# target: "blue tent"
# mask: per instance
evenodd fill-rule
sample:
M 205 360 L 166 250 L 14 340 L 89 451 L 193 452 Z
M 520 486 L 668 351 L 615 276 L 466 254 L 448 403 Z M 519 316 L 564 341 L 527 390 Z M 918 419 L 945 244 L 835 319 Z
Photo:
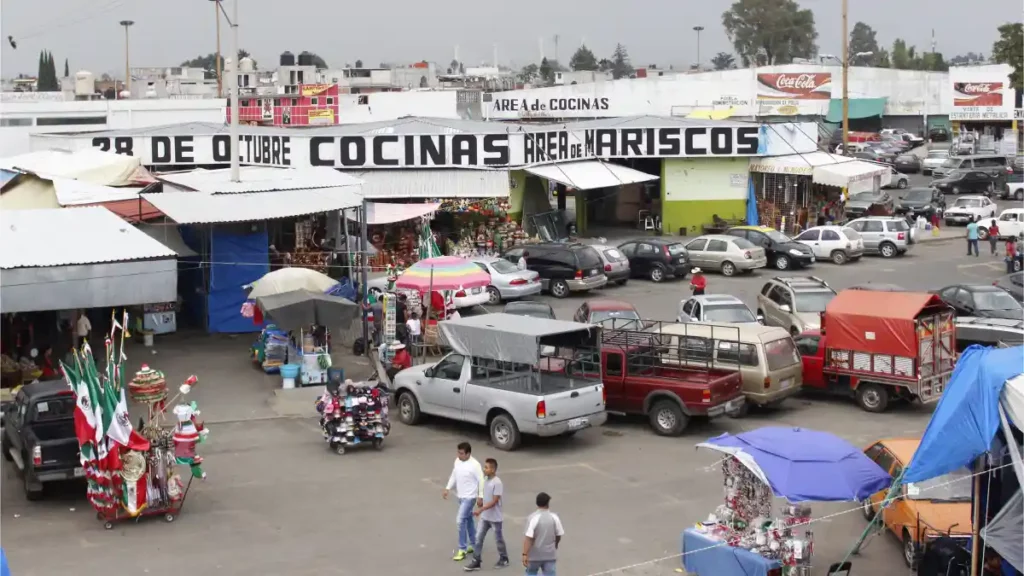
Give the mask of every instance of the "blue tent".
M 1009 348 L 988 348 L 975 345 L 968 348 L 961 357 L 942 397 L 927 427 L 916 452 L 904 475 L 903 481 L 907 483 L 928 480 L 970 465 L 975 459 L 988 451 L 1000 426 L 998 407 L 1005 382 L 1024 373 L 1024 346 Z
M 748 179 L 748 194 L 746 210 L 746 224 L 752 226 L 757 226 L 759 223 L 759 219 L 755 187 L 752 175 Z

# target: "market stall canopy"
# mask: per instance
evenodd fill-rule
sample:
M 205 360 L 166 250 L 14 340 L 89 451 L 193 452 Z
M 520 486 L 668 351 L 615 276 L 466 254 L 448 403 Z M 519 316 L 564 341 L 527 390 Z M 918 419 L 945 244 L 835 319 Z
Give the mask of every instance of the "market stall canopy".
M 366 209 L 368 215 L 367 224 L 372 225 L 378 225 L 394 223 L 418 218 L 433 213 L 440 207 L 442 203 L 415 203 L 411 204 L 379 202 L 367 202 Z M 358 221 L 358 214 L 349 215 L 349 220 Z M 364 184 L 364 191 L 367 189 Z
M 260 192 L 324 189 L 358 186 L 362 184 L 361 180 L 340 172 L 331 168 L 319 167 L 296 169 L 255 166 L 244 166 L 239 169 L 239 182 L 232 181 L 230 169 L 205 170 L 201 169 L 184 172 L 161 174 L 159 180 L 178 188 L 213 194 L 246 194 Z
M 356 187 L 324 188 L 308 190 L 294 190 L 245 194 L 211 194 L 203 192 L 175 192 L 147 193 L 140 195 L 172 220 L 180 224 L 206 224 L 270 220 L 342 210 L 361 206 L 362 200 Z
M 0 159 L 0 168 L 20 172 L 32 174 L 44 178 L 64 178 L 83 181 L 95 184 L 109 186 L 128 186 L 149 184 L 155 181 L 151 174 L 143 167 L 140 158 L 89 148 L 72 152 L 64 150 L 42 150 L 16 156 Z
M 395 288 L 423 292 L 430 290 L 454 290 L 475 288 L 488 286 L 491 281 L 489 274 L 474 263 L 464 258 L 449 256 L 442 256 L 420 260 L 404 271 L 398 278 L 395 284 Z
M 1024 346 L 1005 348 L 990 348 L 974 345 L 964 351 L 931 418 L 912 460 L 904 472 L 904 483 L 920 482 L 941 476 L 972 464 L 975 459 L 989 450 L 995 436 L 1001 425 L 999 411 L 1001 402 L 1012 425 L 1024 429 L 1024 364 Z
M 734 457 L 770 487 L 776 495 L 792 502 L 817 501 L 859 501 L 888 487 L 892 481 L 890 475 L 864 454 L 860 449 L 830 433 L 800 428 L 778 427 L 766 427 L 734 435 L 726 433 L 701 443 L 697 447 L 710 449 Z
M 5 313 L 64 309 L 124 306 L 175 301 L 177 297 L 177 262 L 175 252 L 137 229 L 106 208 L 100 207 L 83 207 L 73 209 L 13 210 L 4 212 L 4 224 L 0 229 L 0 242 L 5 248 L 0 254 L 0 310 Z
M 822 327 L 827 331 L 828 345 L 834 348 L 868 353 L 901 356 L 913 358 L 918 356 L 919 339 L 917 332 L 916 318 L 925 311 L 933 313 L 951 310 L 937 295 L 924 293 L 871 291 L 867 290 L 843 290 L 826 305 L 827 324 Z
M 1019 571 L 1024 570 L 1024 494 L 1019 487 L 1016 492 L 1003 506 L 997 515 L 990 520 L 986 526 L 982 528 L 981 535 L 984 539 L 986 544 Z
M 533 166 L 525 169 L 528 173 L 581 190 L 586 190 L 611 187 L 657 180 L 659 177 L 613 163 L 595 160 L 565 162 L 554 164 Z
M 829 186 L 846 187 L 851 194 L 874 189 L 874 176 L 880 177 L 879 186 L 889 185 L 891 169 L 886 166 L 820 151 L 810 153 L 764 157 L 751 160 L 749 170 L 753 173 L 811 175 L 813 182 Z
M 335 287 L 338 281 L 320 272 L 308 268 L 294 267 L 287 267 L 270 272 L 251 284 L 251 290 L 247 296 L 251 301 L 259 298 L 301 290 L 323 293 Z
M 883 117 L 888 98 L 882 97 L 880 98 L 849 98 L 848 111 L 848 119 L 878 118 Z M 843 116 L 843 99 L 831 99 L 828 112 L 825 121 L 831 123 L 837 123 L 842 122 Z
M 443 339 L 456 353 L 502 361 L 536 365 L 540 359 L 540 348 L 541 344 L 556 346 L 597 348 L 600 329 L 594 325 L 500 313 L 480 315 L 440 322 L 440 331 Z
M 186 244 L 178 230 L 177 225 L 171 224 L 148 224 L 143 223 L 136 224 L 136 228 L 175 252 L 180 257 L 188 257 L 199 256 L 196 252 Z
M 444 169 L 422 170 L 411 169 L 385 170 L 348 172 L 363 182 L 363 194 L 369 200 L 401 199 L 406 198 L 428 199 L 433 198 L 504 198 L 509 196 L 510 184 L 509 170 L 459 169 Z
M 348 299 L 308 290 L 294 290 L 287 292 L 267 296 L 257 297 L 256 301 L 266 316 L 270 317 L 277 326 L 287 331 L 296 331 L 312 325 L 324 326 L 331 328 L 347 329 L 360 312 L 359 306 Z

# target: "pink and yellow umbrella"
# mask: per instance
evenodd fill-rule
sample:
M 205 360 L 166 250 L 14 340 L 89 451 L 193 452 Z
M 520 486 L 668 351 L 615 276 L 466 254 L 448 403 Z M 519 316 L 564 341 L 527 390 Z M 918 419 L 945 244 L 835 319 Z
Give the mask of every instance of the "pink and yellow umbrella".
M 468 289 L 488 286 L 491 282 L 490 276 L 476 264 L 466 259 L 452 256 L 444 256 L 420 260 L 402 273 L 398 278 L 395 285 L 397 289 L 416 290 L 423 293 L 429 290 L 451 290 Z

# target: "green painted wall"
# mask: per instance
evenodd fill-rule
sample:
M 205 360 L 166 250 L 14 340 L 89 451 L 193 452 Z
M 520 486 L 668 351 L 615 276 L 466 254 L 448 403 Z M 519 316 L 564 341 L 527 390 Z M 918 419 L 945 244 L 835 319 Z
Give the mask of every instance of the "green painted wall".
M 745 219 L 749 172 L 749 158 L 707 158 L 702 159 L 666 159 L 662 161 L 661 188 L 663 230 L 669 234 L 678 234 L 681 228 L 685 228 L 684 234 L 688 236 L 701 235 L 703 224 L 710 224 L 715 214 L 724 219 Z
M 513 220 L 518 222 L 522 218 L 524 195 L 526 185 L 527 173 L 523 170 L 509 170 L 510 180 L 509 202 L 510 204 L 509 215 Z

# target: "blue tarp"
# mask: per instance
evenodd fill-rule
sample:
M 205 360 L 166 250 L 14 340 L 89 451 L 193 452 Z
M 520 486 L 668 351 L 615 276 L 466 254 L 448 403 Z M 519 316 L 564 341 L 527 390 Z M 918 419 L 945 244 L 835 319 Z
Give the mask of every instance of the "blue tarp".
M 232 233 L 228 228 L 215 227 L 212 234 L 210 253 L 210 273 L 208 301 L 208 331 L 212 333 L 244 333 L 261 331 L 264 325 L 254 323 L 252 319 L 241 316 L 241 308 L 247 297 L 243 287 L 257 280 L 269 272 L 268 236 L 266 231 L 243 234 Z
M 0 169 L 0 187 L 6 184 L 20 174 L 14 171 L 4 169 Z
M 685 530 L 682 536 L 682 554 L 683 566 L 687 573 L 697 576 L 767 576 L 771 570 L 781 567 L 779 560 L 772 560 L 745 549 L 728 546 L 722 542 L 691 528 Z
M 752 226 L 756 226 L 759 224 L 759 220 L 755 188 L 753 176 L 749 176 L 748 179 L 748 194 L 746 210 L 746 224 Z
M 970 465 L 975 459 L 988 451 L 1000 425 L 998 410 L 1001 393 L 1006 381 L 1024 372 L 1024 346 L 1009 348 L 989 348 L 975 345 L 968 348 L 959 359 L 953 374 L 933 414 L 915 454 L 904 475 L 904 482 L 919 482 L 940 476 Z

